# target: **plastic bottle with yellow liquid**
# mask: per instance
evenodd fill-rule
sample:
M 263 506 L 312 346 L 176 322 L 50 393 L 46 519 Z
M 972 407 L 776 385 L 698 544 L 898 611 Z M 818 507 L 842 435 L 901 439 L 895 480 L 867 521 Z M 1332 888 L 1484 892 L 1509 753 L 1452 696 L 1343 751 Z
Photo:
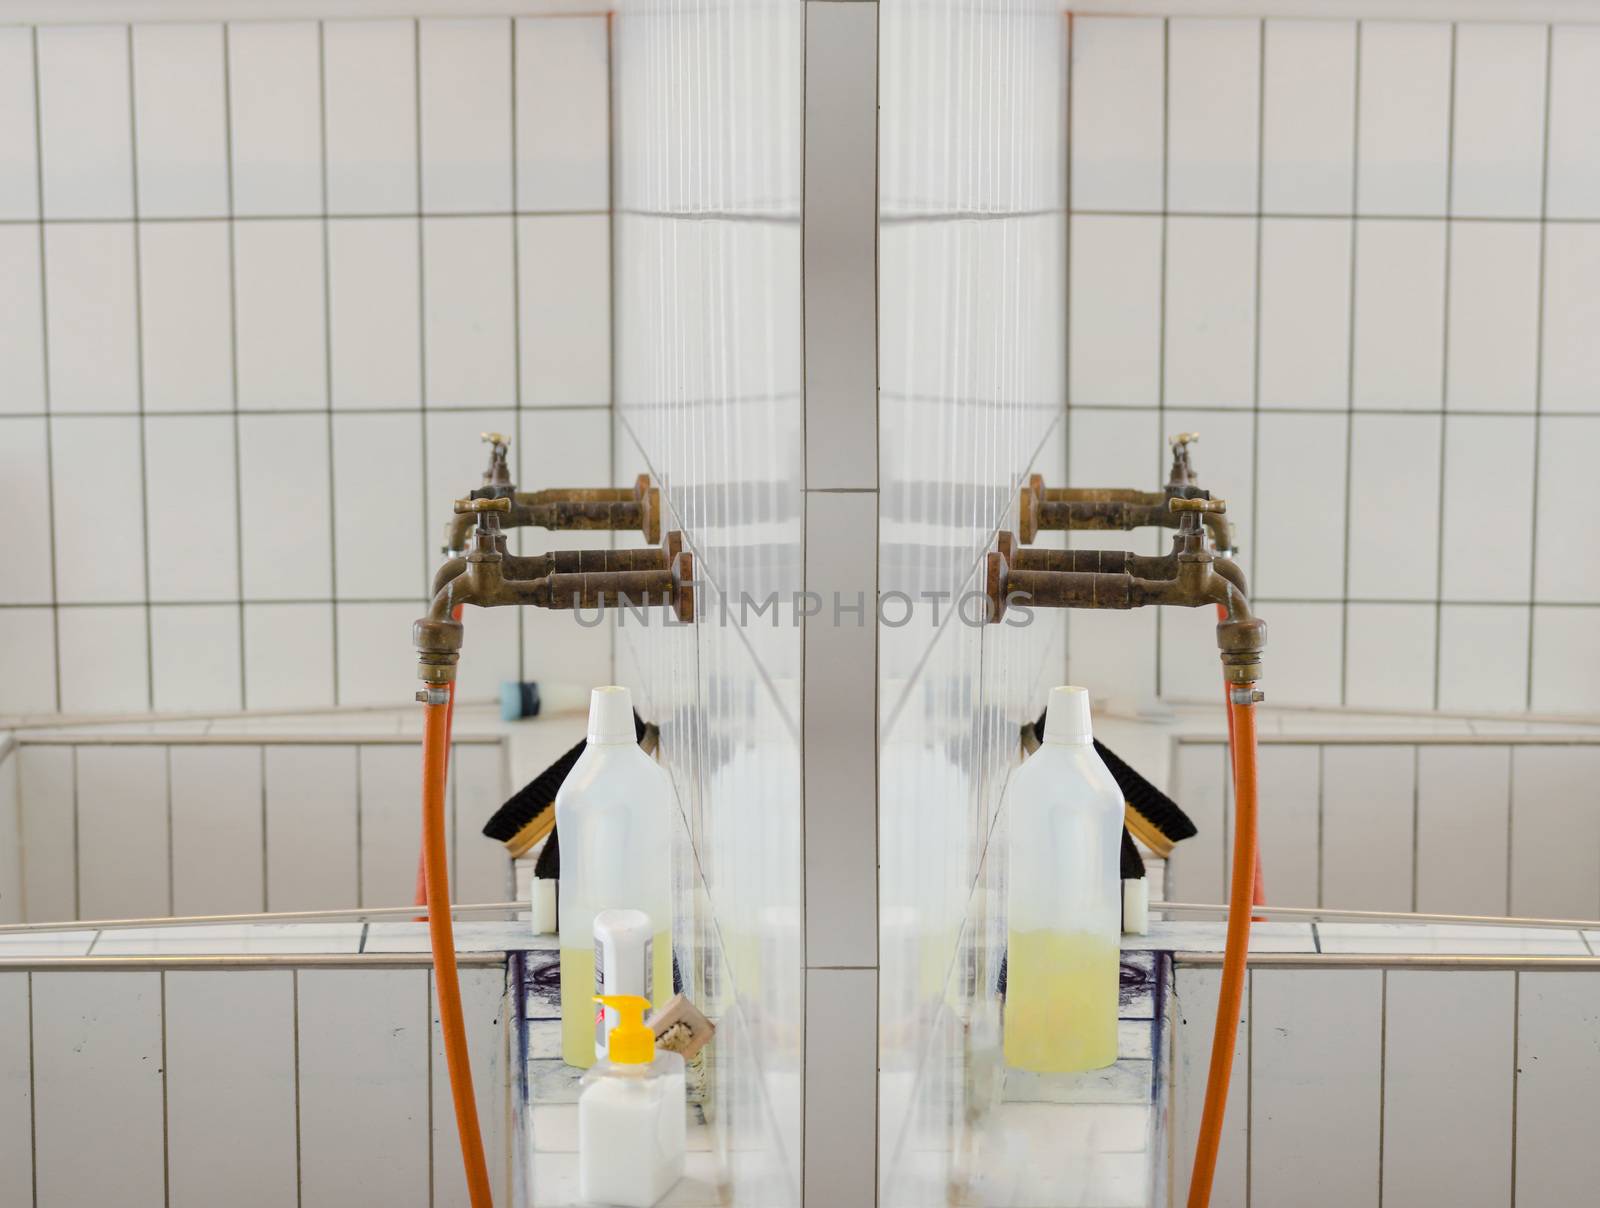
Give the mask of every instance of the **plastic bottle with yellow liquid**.
M 1009 786 L 1008 950 L 1003 1028 L 1006 1065 L 1037 1073 L 1067 1073 L 1104 1067 L 1116 1061 L 1120 955 L 1120 849 L 1125 797 L 1093 747 L 1088 692 L 1083 687 L 1062 686 L 1051 691 L 1042 746 L 1013 773 Z
M 597 990 L 594 921 L 598 912 L 617 909 L 640 910 L 649 918 L 652 974 L 649 998 L 658 1005 L 672 997 L 672 881 L 671 788 L 665 770 L 638 747 L 629 689 L 610 685 L 592 691 L 586 747 L 558 791 L 555 806 L 562 861 L 558 897 L 563 1060 L 586 1069 L 595 1062 L 597 1041 L 605 1033 L 592 996 Z

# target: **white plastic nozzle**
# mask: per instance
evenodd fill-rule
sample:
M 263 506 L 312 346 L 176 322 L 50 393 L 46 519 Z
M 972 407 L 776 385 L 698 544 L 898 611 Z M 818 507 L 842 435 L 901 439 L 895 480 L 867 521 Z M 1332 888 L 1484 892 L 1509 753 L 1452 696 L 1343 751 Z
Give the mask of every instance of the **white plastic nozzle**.
M 637 742 L 630 691 L 626 686 L 613 686 L 596 687 L 591 694 L 587 739 L 590 744 L 625 743 L 632 744 Z
M 1089 691 L 1079 686 L 1057 686 L 1051 690 L 1047 706 L 1044 742 L 1055 744 L 1084 744 L 1092 740 Z

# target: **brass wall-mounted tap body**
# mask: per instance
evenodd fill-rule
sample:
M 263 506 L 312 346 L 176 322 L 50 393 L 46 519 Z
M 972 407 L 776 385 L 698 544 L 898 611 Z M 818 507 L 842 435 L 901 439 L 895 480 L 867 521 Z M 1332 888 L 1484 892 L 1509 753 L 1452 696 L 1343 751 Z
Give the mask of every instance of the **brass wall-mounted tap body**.
M 1205 515 L 1225 516 L 1225 501 L 1201 498 L 1174 497 L 1166 504 L 1178 525 L 1170 555 L 1151 558 L 1122 551 L 1041 551 L 1017 549 L 1013 535 L 1002 531 L 985 564 L 990 623 L 1001 621 L 1009 602 L 1020 602 L 1029 607 L 1059 608 L 1128 609 L 1150 605 L 1189 607 L 1220 604 L 1226 612 L 1216 631 L 1226 680 L 1233 684 L 1253 683 L 1261 678 L 1261 655 L 1265 645 L 1265 623 L 1253 614 L 1243 587 L 1243 574 L 1232 560 L 1214 552 L 1202 522 Z
M 491 446 L 489 465 L 483 476 L 483 486 L 471 492 L 470 499 L 507 498 L 512 504 L 501 520 L 501 528 L 536 527 L 551 530 L 628 531 L 637 529 L 651 545 L 661 542 L 660 489 L 652 484 L 649 475 L 639 475 L 632 487 L 584 488 L 555 488 L 529 492 L 517 491 L 511 480 L 507 458 L 509 439 L 500 433 L 485 432 L 482 440 Z M 448 557 L 462 555 L 475 521 L 472 513 L 457 513 L 446 526 L 445 551 Z
M 470 498 L 456 502 L 457 513 L 474 520 L 466 556 L 448 559 L 435 577 L 434 594 L 427 614 L 413 625 L 419 677 L 434 687 L 454 681 L 464 627 L 454 616 L 456 607 L 469 604 L 481 607 L 524 605 L 555 610 L 670 605 L 681 623 L 695 620 L 693 553 L 684 549 L 681 532 L 671 531 L 659 547 L 640 550 L 559 551 L 531 558 L 508 555 L 499 519 L 514 512 L 509 496 Z
M 1047 488 L 1041 475 L 1032 475 L 1018 493 L 1018 535 L 1023 545 L 1031 545 L 1039 531 L 1085 530 L 1122 531 L 1143 527 L 1177 528 L 1180 516 L 1168 507 L 1171 500 L 1209 497 L 1196 483 L 1189 454 L 1190 445 L 1198 441 L 1198 433 L 1180 433 L 1170 438 L 1173 459 L 1167 483 L 1161 491 L 1148 491 L 1126 488 Z M 1216 550 L 1226 553 L 1234 549 L 1231 527 L 1221 513 L 1206 513 L 1201 516 Z

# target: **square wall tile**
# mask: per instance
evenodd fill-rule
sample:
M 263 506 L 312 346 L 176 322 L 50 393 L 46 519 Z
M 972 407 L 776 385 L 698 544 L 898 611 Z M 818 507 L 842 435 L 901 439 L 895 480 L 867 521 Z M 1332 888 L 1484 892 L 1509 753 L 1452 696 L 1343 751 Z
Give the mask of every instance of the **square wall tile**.
M 418 208 L 415 22 L 408 20 L 327 21 L 323 25 L 323 83 L 325 91 L 327 156 L 327 203 L 330 214 L 416 213 Z
M 1261 412 L 1258 425 L 1255 527 L 1241 534 L 1245 564 L 1251 568 L 1252 596 L 1337 599 L 1343 596 L 1347 428 L 1349 421 L 1346 415 L 1273 413 Z
M 405 218 L 339 219 L 328 224 L 330 343 L 332 401 L 335 408 L 421 406 L 421 280 L 419 272 L 419 219 Z
M 510 22 L 502 19 L 422 20 L 419 46 L 422 198 L 423 211 L 432 214 L 459 212 L 508 212 L 512 201 L 511 72 Z
M 1446 209 L 1451 100 L 1452 26 L 1443 22 L 1366 22 L 1359 27 L 1358 213 L 1380 215 L 1443 215 Z
M 0 604 L 52 603 L 52 578 L 47 558 L 53 558 L 57 544 L 51 539 L 52 527 L 48 420 L 42 417 L 0 419 L 0 513 L 6 520 L 0 527 L 0 563 L 9 569 L 0 580 Z
M 1432 600 L 1436 593 L 1440 484 L 1440 417 L 1407 415 L 1357 415 L 1352 416 L 1350 479 L 1353 489 L 1349 515 L 1348 596 L 1352 598 Z
M 609 209 L 609 114 L 610 72 L 607 21 L 603 16 L 562 19 L 519 19 L 515 22 L 516 164 L 517 207 L 518 211 Z
M 1445 420 L 1442 595 L 1444 599 L 1527 601 L 1533 532 L 1534 454 L 1537 421 L 1533 418 L 1459 415 Z M 1492 484 L 1492 498 L 1485 498 L 1485 484 Z
M 1162 263 L 1162 231 L 1160 218 L 1086 215 L 1071 217 L 1069 361 L 1070 397 L 1075 402 L 1104 404 L 1119 403 L 1150 405 L 1157 401 L 1160 390 Z
M 422 477 L 422 416 L 418 413 L 368 415 L 348 414 L 334 416 L 332 438 L 335 594 L 342 598 L 423 598 L 432 569 L 420 556 L 424 519 L 419 500 Z
M 0 364 L 6 365 L 6 389 L 0 399 L 0 413 L 17 412 L 41 413 L 46 410 L 45 392 L 44 297 L 40 268 L 40 230 L 30 225 L 0 225 Z
M 1158 18 L 1082 17 L 1074 20 L 1071 49 L 1071 207 L 1076 210 L 1125 210 L 1160 211 L 1164 205 L 1165 77 L 1165 23 Z
M 147 410 L 233 410 L 232 296 L 229 228 L 218 222 L 165 222 L 142 224 L 138 227 L 144 388 L 144 400 Z
M 1533 652 L 1529 706 L 1532 710 L 1593 714 L 1600 711 L 1600 682 L 1593 672 L 1600 663 L 1600 607 L 1552 607 L 1535 605 L 1533 612 Z
M 38 217 L 38 171 L 33 32 L 28 26 L 15 25 L 0 30 L 0 219 L 29 219 Z
M 1172 211 L 1253 212 L 1257 209 L 1260 104 L 1261 24 L 1260 20 L 1172 19 L 1168 25 L 1167 136 L 1167 208 Z
M 234 711 L 242 708 L 241 617 L 238 605 L 152 606 L 150 615 L 153 687 L 153 708 L 158 711 Z
M 1565 493 L 1571 484 L 1588 481 L 1589 454 L 1600 435 L 1600 417 L 1546 417 L 1541 420 L 1536 475 L 1539 502 L 1534 536 L 1536 565 L 1534 599 L 1543 603 L 1600 603 L 1600 558 L 1593 554 L 1593 519 L 1587 509 L 1572 506 Z
M 1222 691 L 1221 672 L 1216 645 L 1216 617 L 1214 609 L 1159 608 L 1155 610 L 1160 638 L 1160 696 L 1166 700 L 1199 701 L 1209 705 L 1219 699 Z
M 586 630 L 577 624 L 572 612 L 502 607 L 472 610 L 465 622 L 470 630 L 458 670 L 457 699 L 499 702 L 502 683 L 520 680 L 519 665 L 525 644 L 539 650 L 537 643 L 523 643 L 524 626 L 530 631 L 539 629 L 539 622 L 528 623 L 535 612 L 545 623 L 545 630 L 564 648 L 553 656 L 564 663 L 570 654 L 572 661 L 568 665 L 588 676 L 601 671 L 601 678 L 572 678 L 564 681 L 582 692 L 597 684 L 612 682 L 604 673 L 609 668 L 609 658 L 581 662 L 581 652 L 597 648 L 589 636 L 597 630 L 609 637 L 609 624 Z M 527 677 L 548 683 L 554 677 L 537 673 Z M 567 623 L 557 628 L 558 619 Z M 604 647 L 609 654 L 609 640 Z
M 411 627 L 421 611 L 417 603 L 392 604 L 339 604 L 336 609 L 338 685 L 339 705 L 382 705 L 401 706 L 412 700 L 417 687 L 415 662 L 409 647 Z
M 1274 603 L 1257 609 L 1269 624 L 1269 652 L 1266 669 L 1269 678 L 1263 684 L 1269 703 L 1289 705 L 1336 705 L 1340 703 L 1341 672 L 1344 657 L 1342 606 L 1336 603 Z
M 1166 254 L 1164 379 L 1165 399 L 1169 404 L 1249 406 L 1253 398 L 1256 282 L 1256 219 L 1173 217 L 1168 220 Z
M 241 409 L 318 408 L 326 404 L 326 337 L 322 222 L 315 220 L 241 222 L 234 227 L 238 402 Z
M 151 707 L 149 691 L 149 662 L 146 609 L 143 605 L 63 608 L 57 611 L 60 681 L 60 710 L 65 713 L 105 713 L 144 712 Z
M 1462 216 L 1538 218 L 1542 212 L 1547 43 L 1550 35 L 1546 26 L 1529 23 L 1504 24 L 1465 22 L 1456 27 L 1454 125 L 1452 139 L 1452 214 Z
M 56 598 L 58 602 L 96 604 L 141 601 L 145 598 L 146 537 L 143 511 L 144 483 L 139 420 L 131 417 L 53 418 L 51 450 L 56 570 Z M 118 506 L 107 506 L 107 501 L 118 501 Z
M 1356 223 L 1355 331 L 1353 397 L 1355 406 L 1421 408 L 1440 407 L 1443 387 L 1445 280 L 1445 223 L 1363 220 Z
M 1346 631 L 1346 673 L 1344 703 L 1348 706 L 1426 710 L 1433 707 L 1435 662 L 1435 606 L 1431 604 L 1349 604 Z
M 241 215 L 311 215 L 323 210 L 321 36 L 317 22 L 231 22 L 227 30 L 234 211 Z
M 1541 406 L 1544 411 L 1577 411 L 1600 414 L 1600 343 L 1593 335 L 1600 327 L 1600 244 L 1600 226 L 1585 224 L 1550 224 L 1545 231 Z
M 1147 707 L 1157 696 L 1157 612 L 1162 610 L 1141 609 L 1126 613 L 1092 610 L 1076 610 L 1068 617 L 1067 675 L 1071 683 L 1087 687 L 1097 707 L 1103 705 L 1122 712 Z
M 1600 218 L 1600 29 L 1589 24 L 1555 25 L 1551 35 L 1550 58 L 1548 155 L 1546 214 L 1552 218 Z
M 1262 190 L 1262 210 L 1277 213 L 1347 213 L 1353 206 L 1354 161 L 1356 24 L 1349 21 L 1269 20 L 1265 23 Z
M 245 652 L 244 705 L 250 709 L 322 708 L 334 705 L 333 609 L 326 603 L 311 604 L 246 604 L 243 609 Z
M 136 411 L 139 407 L 138 332 L 134 228 L 131 224 L 72 223 L 45 226 L 46 301 L 48 325 L 48 360 L 52 411 Z
M 6 622 L 9 632 L 8 674 L 0 684 L 0 715 L 53 712 L 59 709 L 56 680 L 56 656 L 55 609 L 48 607 L 12 608 L 6 611 Z
M 138 202 L 141 217 L 214 217 L 228 214 L 228 161 L 224 72 L 224 33 L 221 24 L 176 24 L 151 23 L 132 26 L 135 131 L 137 138 Z
M 423 219 L 425 394 L 430 407 L 476 407 L 514 405 L 516 397 L 513 261 L 513 219 L 509 217 Z
M 611 399 L 610 222 L 604 215 L 518 218 L 518 260 L 520 303 L 521 398 L 524 406 L 574 405 L 609 406 Z
M 177 602 L 237 600 L 240 588 L 238 543 L 235 422 L 232 416 L 150 416 L 144 420 L 144 479 L 150 550 L 150 597 L 155 600 Z
M 1344 407 L 1349 399 L 1351 251 L 1352 225 L 1347 221 L 1323 219 L 1265 219 L 1261 221 L 1259 399 L 1262 408 Z
M 323 415 L 240 416 L 239 420 L 243 586 L 246 600 L 327 599 L 331 591 L 331 549 L 328 421 Z
M 606 411 L 583 409 L 561 409 L 522 417 L 520 423 L 523 438 L 521 450 L 511 450 L 519 484 L 528 484 L 524 489 L 537 490 L 549 487 L 575 487 L 604 485 L 611 482 L 611 417 Z M 603 534 L 581 533 L 570 534 L 551 533 L 551 537 L 574 535 L 590 545 Z M 618 545 L 633 544 L 628 534 L 618 534 Z M 620 481 L 631 485 L 631 477 Z
M 1450 238 L 1449 315 L 1446 406 L 1453 410 L 1534 410 L 1539 335 L 1540 235 L 1539 224 L 1514 222 L 1474 223 L 1454 223 Z
M 1530 610 L 1525 606 L 1465 605 L 1446 603 L 1440 609 L 1439 664 L 1439 690 L 1436 708 L 1447 710 L 1519 711 L 1527 700 Z
M 109 25 L 41 26 L 36 32 L 38 113 L 44 218 L 131 218 L 134 213 L 132 139 L 129 76 L 129 27 Z

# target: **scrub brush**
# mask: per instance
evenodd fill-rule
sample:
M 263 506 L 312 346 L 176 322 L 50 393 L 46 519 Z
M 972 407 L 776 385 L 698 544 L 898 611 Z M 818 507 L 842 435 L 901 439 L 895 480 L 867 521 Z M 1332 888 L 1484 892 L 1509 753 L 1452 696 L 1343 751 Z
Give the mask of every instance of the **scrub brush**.
M 484 826 L 482 833 L 505 844 L 512 858 L 522 857 L 541 839 L 553 832 L 555 823 L 554 802 L 560 787 L 586 748 L 586 739 L 580 741 L 504 803 Z M 642 742 L 650 728 L 634 711 L 636 737 Z
M 1096 738 L 1093 745 L 1124 794 L 1126 825 L 1133 835 L 1158 857 L 1167 858 L 1177 842 L 1194 836 L 1198 832 L 1195 824 L 1175 802 L 1122 760 Z M 1032 727 L 1035 742 L 1044 735 L 1045 718 L 1042 713 Z M 1024 746 L 1028 745 L 1029 737 L 1024 733 Z

